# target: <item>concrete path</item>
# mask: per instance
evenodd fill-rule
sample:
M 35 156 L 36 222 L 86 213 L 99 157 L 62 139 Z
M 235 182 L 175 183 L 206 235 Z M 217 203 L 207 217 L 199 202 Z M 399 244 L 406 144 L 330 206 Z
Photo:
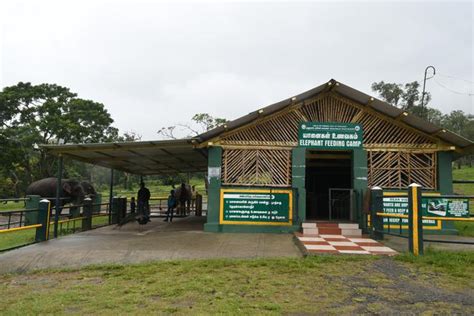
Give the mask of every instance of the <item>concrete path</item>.
M 300 250 L 296 247 L 291 234 L 277 234 L 209 233 L 201 231 L 206 217 L 190 217 L 176 220 L 172 224 L 163 222 L 161 218 L 153 218 L 151 223 L 140 227 L 137 223 L 130 223 L 122 227 L 110 226 L 63 237 L 45 242 L 28 246 L 0 254 L 0 273 L 21 272 L 49 268 L 71 268 L 95 264 L 110 263 L 125 264 L 161 260 L 208 258 L 243 258 L 301 256 Z
M 424 241 L 424 247 L 425 249 L 429 247 L 433 249 L 439 250 L 462 251 L 474 251 L 474 245 L 462 244 L 439 243 L 435 242 L 430 242 Z M 386 246 L 390 247 L 400 252 L 404 252 L 408 251 L 408 239 L 394 236 L 386 235 L 385 234 L 383 242 Z M 474 237 L 467 237 L 451 235 L 433 235 L 425 234 L 424 237 L 426 239 L 452 241 L 470 242 L 474 242 Z

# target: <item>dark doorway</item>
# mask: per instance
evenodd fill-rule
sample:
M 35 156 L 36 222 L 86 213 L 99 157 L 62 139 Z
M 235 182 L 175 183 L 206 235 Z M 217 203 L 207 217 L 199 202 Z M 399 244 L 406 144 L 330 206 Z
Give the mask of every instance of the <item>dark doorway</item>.
M 350 220 L 351 204 L 352 172 L 352 161 L 351 152 L 339 151 L 312 151 L 307 151 L 306 158 L 306 219 L 310 219 L 326 220 L 330 219 L 330 202 L 332 207 L 331 216 L 331 220 Z

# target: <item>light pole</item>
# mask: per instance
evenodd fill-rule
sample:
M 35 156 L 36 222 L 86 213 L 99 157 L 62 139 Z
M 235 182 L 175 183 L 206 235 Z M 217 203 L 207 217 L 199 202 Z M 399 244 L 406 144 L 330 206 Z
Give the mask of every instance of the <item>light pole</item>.
M 425 94 L 426 94 L 425 90 L 426 82 L 427 79 L 431 79 L 436 74 L 436 70 L 434 66 L 428 66 L 425 68 L 424 77 L 423 88 L 421 104 L 421 109 L 423 110 Z M 430 68 L 433 70 L 433 75 L 429 78 L 427 78 L 427 73 Z

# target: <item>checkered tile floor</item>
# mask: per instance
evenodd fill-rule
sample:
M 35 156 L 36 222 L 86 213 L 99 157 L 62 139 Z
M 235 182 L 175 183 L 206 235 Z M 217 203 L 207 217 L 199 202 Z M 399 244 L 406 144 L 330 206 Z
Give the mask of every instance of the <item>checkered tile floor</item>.
M 309 253 L 323 253 L 346 254 L 352 254 L 395 255 L 397 252 L 370 238 L 358 237 L 348 237 L 341 235 L 314 235 L 310 236 L 301 234 L 296 234 L 297 238 L 301 241 Z

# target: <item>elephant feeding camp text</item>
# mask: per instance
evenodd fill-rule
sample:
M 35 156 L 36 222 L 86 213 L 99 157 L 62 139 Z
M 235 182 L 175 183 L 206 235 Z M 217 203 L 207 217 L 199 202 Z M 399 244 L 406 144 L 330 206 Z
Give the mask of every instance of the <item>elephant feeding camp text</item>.
M 301 147 L 318 148 L 347 149 L 362 148 L 363 136 L 362 128 L 359 124 L 347 123 L 328 123 L 308 122 L 300 123 L 299 130 L 298 145 Z
M 223 224 L 241 224 L 264 225 L 290 225 L 292 218 L 292 190 L 253 190 L 221 189 L 221 203 L 220 222 Z

